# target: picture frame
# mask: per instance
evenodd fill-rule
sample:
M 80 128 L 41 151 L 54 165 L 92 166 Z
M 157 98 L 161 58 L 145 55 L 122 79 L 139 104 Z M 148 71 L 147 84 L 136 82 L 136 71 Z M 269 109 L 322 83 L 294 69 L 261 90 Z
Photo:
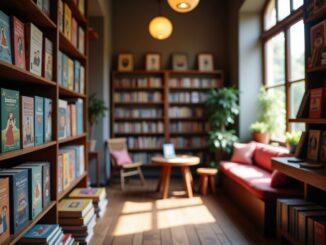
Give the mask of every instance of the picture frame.
M 159 71 L 161 68 L 161 55 L 158 53 L 147 53 L 145 57 L 145 67 L 147 71 Z
M 311 52 L 316 51 L 314 50 L 322 49 L 326 44 L 326 20 L 323 21 L 313 26 L 310 31 L 311 48 Z
M 122 53 L 118 55 L 118 71 L 132 71 L 134 68 L 134 59 L 133 54 L 129 53 Z
M 185 53 L 176 53 L 172 55 L 172 69 L 176 71 L 184 71 L 189 69 L 188 64 L 188 55 Z
M 199 54 L 198 55 L 198 69 L 201 71 L 213 71 L 214 69 L 214 58 L 213 54 L 209 53 L 201 53 Z

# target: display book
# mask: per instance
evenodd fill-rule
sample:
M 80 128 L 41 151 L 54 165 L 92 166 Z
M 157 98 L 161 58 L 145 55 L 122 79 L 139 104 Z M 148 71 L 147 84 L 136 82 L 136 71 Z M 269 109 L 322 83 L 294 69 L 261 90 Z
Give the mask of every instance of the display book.
M 93 235 L 93 229 L 96 223 L 96 216 L 93 205 L 91 199 L 70 199 L 69 198 L 61 200 L 58 206 L 59 224 L 63 227 L 64 232 L 71 233 L 75 240 L 79 242 L 88 243 Z

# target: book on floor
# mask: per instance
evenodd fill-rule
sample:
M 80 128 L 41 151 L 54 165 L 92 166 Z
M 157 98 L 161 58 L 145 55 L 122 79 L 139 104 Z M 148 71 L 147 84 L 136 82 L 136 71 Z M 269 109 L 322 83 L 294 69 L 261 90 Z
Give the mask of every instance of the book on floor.
M 21 137 L 22 141 L 22 147 L 25 148 L 34 146 L 34 99 L 33 97 L 21 96 L 21 110 L 22 130 L 21 128 L 22 133 Z
M 52 141 L 52 118 L 53 105 L 52 100 L 48 98 L 44 98 L 44 141 L 45 143 L 48 142 Z
M 43 75 L 42 74 L 42 68 L 43 60 L 42 62 L 43 46 L 43 34 L 34 24 L 30 23 L 26 24 L 25 24 L 26 46 L 26 53 L 28 64 L 28 70 L 33 73 L 39 76 Z
M 40 145 L 44 143 L 44 99 L 43 97 L 35 96 L 35 108 L 34 106 L 35 113 L 35 117 L 34 121 L 35 125 L 35 145 Z
M 16 66 L 26 70 L 25 48 L 25 36 L 24 31 L 25 33 L 24 25 L 17 17 L 13 16 L 12 17 L 11 22 L 12 26 L 12 30 L 13 50 L 13 62 Z
M 10 216 L 9 195 L 9 180 L 8 178 L 4 178 L 0 176 L 0 244 L 2 244 L 6 242 L 10 235 L 10 222 L 9 218 Z
M 90 188 L 76 188 L 70 193 L 69 197 L 72 198 L 82 198 L 91 199 L 96 202 L 98 202 L 105 198 L 106 197 L 106 193 L 105 188 L 94 188 L 88 187 Z
M 65 218 L 63 217 L 70 218 L 79 218 L 84 217 L 87 212 L 93 208 L 92 200 L 80 199 L 64 199 L 59 203 L 58 208 L 59 218 Z
M 90 209 L 85 215 L 84 217 L 80 218 L 73 218 L 75 219 L 69 218 L 59 218 L 59 224 L 63 226 L 86 226 L 93 218 L 95 214 L 95 213 L 94 209 Z
M 12 53 L 11 44 L 10 25 L 10 17 L 0 10 L 0 60 L 4 61 L 10 64 L 12 64 Z

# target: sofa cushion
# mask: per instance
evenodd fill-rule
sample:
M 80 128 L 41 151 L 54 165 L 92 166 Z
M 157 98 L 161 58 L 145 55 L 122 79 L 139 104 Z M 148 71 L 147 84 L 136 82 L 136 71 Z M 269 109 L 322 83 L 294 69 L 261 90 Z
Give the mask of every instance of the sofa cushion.
M 252 165 L 253 164 L 253 160 L 252 159 L 255 149 L 255 144 L 253 143 L 244 144 L 238 143 L 234 143 L 233 148 L 233 154 L 231 158 L 231 162 L 235 162 L 244 164 L 248 164 Z
M 255 196 L 261 199 L 266 200 L 276 199 L 282 197 L 288 197 L 301 196 L 302 194 L 301 190 L 297 188 L 290 187 L 284 188 L 275 188 L 271 186 L 271 178 L 272 174 L 268 171 L 254 165 L 245 165 L 233 162 L 222 161 L 220 164 L 220 170 L 227 176 L 242 186 Z
M 272 166 L 272 158 L 275 157 L 282 157 L 289 156 L 288 151 L 286 148 L 278 147 L 259 143 L 255 143 L 256 147 L 253 158 L 255 165 L 256 165 L 270 172 L 272 172 L 273 171 Z
M 131 164 L 132 162 L 132 161 L 129 155 L 127 150 L 122 150 L 118 151 L 111 151 L 110 153 L 112 157 L 118 166 L 121 166 L 125 164 Z
M 284 187 L 290 182 L 290 177 L 282 173 L 277 170 L 274 170 L 271 177 L 271 187 L 277 188 Z

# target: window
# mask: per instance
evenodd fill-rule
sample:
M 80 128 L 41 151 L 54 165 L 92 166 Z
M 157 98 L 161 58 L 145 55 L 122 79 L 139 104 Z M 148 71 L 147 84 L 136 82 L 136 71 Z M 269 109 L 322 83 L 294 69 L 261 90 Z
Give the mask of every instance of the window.
M 304 25 L 303 20 L 302 0 L 269 0 L 265 6 L 264 15 L 264 30 L 263 34 L 264 58 L 264 72 L 265 76 L 264 81 L 268 93 L 271 93 L 275 98 L 278 110 L 276 115 L 279 126 L 272 136 L 272 140 L 284 142 L 285 131 L 300 131 L 304 130 L 304 125 L 296 123 L 289 123 L 289 118 L 295 118 L 305 90 L 305 63 L 304 65 L 305 50 Z

